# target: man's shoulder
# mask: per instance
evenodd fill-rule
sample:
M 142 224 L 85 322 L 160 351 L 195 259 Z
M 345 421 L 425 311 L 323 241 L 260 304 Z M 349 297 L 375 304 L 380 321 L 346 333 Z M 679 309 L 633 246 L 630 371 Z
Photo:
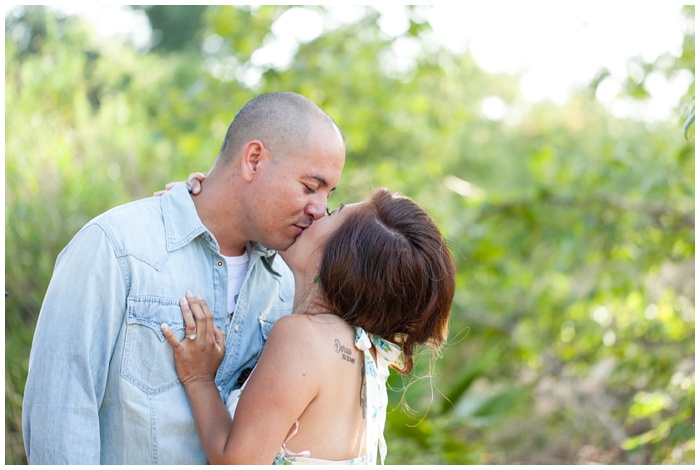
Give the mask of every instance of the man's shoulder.
M 158 197 L 149 197 L 128 202 L 112 208 L 92 219 L 88 224 L 95 224 L 103 226 L 121 227 L 123 228 L 136 229 L 136 222 L 141 223 L 151 224 L 160 220 L 162 223 L 162 211 L 161 204 Z
M 146 197 L 127 202 L 112 208 L 94 218 L 89 224 L 99 224 L 105 226 L 110 226 L 132 230 L 138 230 L 140 226 L 146 226 L 148 230 L 154 225 L 162 225 L 167 217 L 176 222 L 182 219 L 191 219 L 196 218 L 196 223 L 200 223 L 190 195 L 185 185 L 178 185 L 161 196 L 154 196 Z
M 109 238 L 118 252 L 130 246 L 139 245 L 154 237 L 158 237 L 158 233 L 163 233 L 163 216 L 160 202 L 157 197 L 150 197 L 129 202 L 115 207 L 95 217 L 82 228 L 81 232 L 97 227 Z

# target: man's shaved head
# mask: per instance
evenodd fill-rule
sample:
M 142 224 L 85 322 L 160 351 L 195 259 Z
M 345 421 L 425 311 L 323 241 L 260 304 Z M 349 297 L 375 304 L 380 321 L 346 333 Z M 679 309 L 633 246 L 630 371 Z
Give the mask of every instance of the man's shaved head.
M 204 224 L 214 233 L 222 248 L 231 253 L 240 254 L 250 240 L 270 249 L 283 251 L 293 244 L 298 236 L 315 221 L 325 215 L 328 198 L 339 183 L 345 159 L 345 143 L 341 131 L 331 117 L 317 105 L 303 96 L 293 92 L 276 92 L 255 97 L 240 109 L 229 127 L 217 158 L 202 188 L 202 194 L 193 199 Z
M 312 101 L 299 94 L 291 92 L 275 92 L 256 97 L 246 104 L 237 114 L 228 129 L 218 157 L 222 162 L 227 164 L 237 157 L 245 145 L 252 140 L 260 140 L 272 152 L 278 152 L 283 156 L 290 151 L 298 152 L 307 146 L 312 124 L 317 123 L 334 128 L 342 138 L 340 129 L 331 117 Z

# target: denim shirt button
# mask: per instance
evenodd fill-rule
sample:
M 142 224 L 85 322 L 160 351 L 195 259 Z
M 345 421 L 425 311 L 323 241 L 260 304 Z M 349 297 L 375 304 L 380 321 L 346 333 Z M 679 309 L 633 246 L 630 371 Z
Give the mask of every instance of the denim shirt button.
M 221 267 L 223 264 L 223 262 L 222 261 L 218 261 L 217 264 L 217 266 Z
M 238 325 L 234 325 L 234 331 L 237 333 L 239 329 Z

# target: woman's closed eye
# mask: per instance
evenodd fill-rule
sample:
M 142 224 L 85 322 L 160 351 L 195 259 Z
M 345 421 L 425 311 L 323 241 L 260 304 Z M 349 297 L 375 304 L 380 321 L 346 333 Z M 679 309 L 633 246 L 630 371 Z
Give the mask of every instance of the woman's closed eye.
M 336 212 L 339 212 L 345 205 L 346 204 L 341 204 L 338 208 L 333 211 L 329 211 L 328 207 L 326 207 L 326 214 L 329 216 Z

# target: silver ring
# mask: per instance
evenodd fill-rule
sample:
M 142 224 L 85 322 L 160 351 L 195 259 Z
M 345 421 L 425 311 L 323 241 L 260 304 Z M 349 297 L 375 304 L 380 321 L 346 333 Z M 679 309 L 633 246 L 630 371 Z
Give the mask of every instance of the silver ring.
M 186 338 L 191 340 L 195 340 L 197 337 L 197 333 L 193 333 L 195 334 L 186 335 Z

